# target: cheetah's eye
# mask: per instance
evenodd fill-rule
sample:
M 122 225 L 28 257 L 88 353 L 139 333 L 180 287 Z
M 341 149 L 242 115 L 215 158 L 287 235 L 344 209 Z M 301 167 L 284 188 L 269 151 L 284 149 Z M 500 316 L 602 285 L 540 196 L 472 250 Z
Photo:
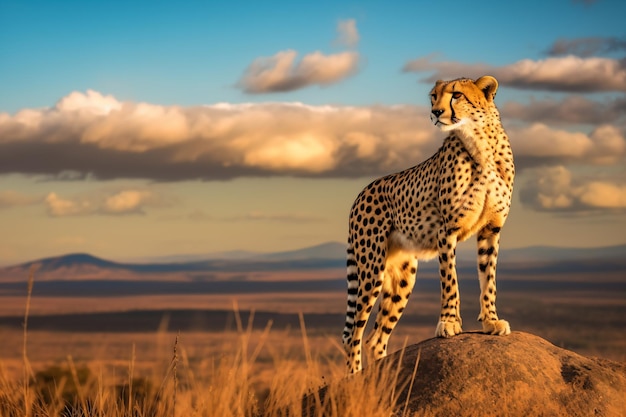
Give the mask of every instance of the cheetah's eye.
M 454 99 L 458 99 L 462 97 L 463 94 L 460 92 L 453 92 L 452 94 L 452 98 Z
M 436 101 L 437 97 L 437 94 L 436 93 L 432 93 L 430 96 L 432 101 Z

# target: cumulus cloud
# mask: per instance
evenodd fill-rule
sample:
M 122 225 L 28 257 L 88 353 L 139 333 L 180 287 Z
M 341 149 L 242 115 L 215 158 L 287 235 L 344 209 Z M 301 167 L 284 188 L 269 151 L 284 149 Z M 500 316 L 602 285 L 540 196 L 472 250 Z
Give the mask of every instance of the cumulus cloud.
M 112 215 L 145 214 L 144 209 L 148 206 L 160 205 L 159 198 L 154 193 L 146 190 L 122 190 L 114 193 L 105 193 L 77 196 L 70 198 L 66 198 L 59 196 L 56 192 L 51 192 L 45 197 L 44 201 L 48 215 L 52 217 L 83 216 L 86 215 Z
M 337 37 L 335 43 L 341 46 L 350 47 L 356 47 L 360 39 L 360 37 L 356 25 L 356 19 L 347 19 L 339 22 L 337 28 Z
M 141 213 L 144 205 L 153 199 L 153 195 L 151 192 L 143 190 L 124 190 L 113 195 L 106 197 L 101 207 L 102 211 L 107 214 L 118 214 Z
M 568 124 L 594 124 L 619 123 L 626 118 L 626 97 L 621 97 L 600 102 L 588 99 L 579 95 L 570 95 L 561 100 L 551 99 L 536 100 L 531 98 L 530 102 L 524 104 L 516 102 L 507 102 L 500 106 L 500 111 L 503 118 L 508 119 L 514 119 L 529 122 Z
M 325 55 L 318 51 L 304 56 L 300 62 L 296 63 L 297 52 L 292 50 L 286 50 L 269 57 L 257 58 L 247 69 L 237 85 L 246 93 L 268 93 L 292 91 L 313 85 L 326 86 L 336 83 L 354 74 L 358 70 L 359 54 L 353 51 L 347 51 L 329 55 Z
M 554 129 L 542 123 L 535 123 L 525 127 L 515 127 L 508 129 L 514 154 L 521 166 L 528 166 L 547 161 L 567 162 L 571 161 L 601 165 L 609 165 L 617 163 L 626 155 L 626 141 L 622 132 L 612 125 L 600 125 L 589 134 L 564 130 Z
M 412 165 L 430 155 L 439 145 L 442 135 L 429 123 L 428 108 L 413 106 L 373 106 L 367 107 L 309 106 L 298 103 L 226 104 L 185 108 L 126 102 L 108 107 L 107 113 L 100 111 L 83 111 L 82 107 L 69 108 L 58 105 L 50 109 L 23 110 L 14 115 L 0 114 L 0 173 L 16 173 L 53 175 L 59 179 L 79 178 L 90 174 L 94 179 L 143 178 L 165 181 L 191 179 L 225 179 L 243 176 L 284 175 L 348 177 L 381 173 Z M 88 108 L 97 107 L 104 95 L 73 93 L 69 97 Z
M 553 56 L 567 55 L 571 54 L 583 57 L 589 57 L 594 55 L 619 52 L 626 50 L 626 38 L 608 37 L 585 37 L 587 38 L 563 39 L 559 39 L 552 44 L 550 48 L 546 51 L 547 54 Z
M 235 86 L 249 94 L 286 92 L 296 90 L 315 85 L 326 86 L 336 83 L 356 73 L 359 68 L 360 54 L 355 51 L 347 51 L 326 55 L 318 51 L 304 55 L 300 61 L 296 62 L 298 54 L 295 50 L 283 50 L 269 57 L 261 57 L 254 60 L 248 67 Z M 340 20 L 337 27 L 338 34 L 335 43 L 342 46 L 352 48 L 358 44 L 359 36 L 355 19 Z
M 52 217 L 58 217 L 82 215 L 90 214 L 96 212 L 95 208 L 90 201 L 85 199 L 79 200 L 64 199 L 53 192 L 50 192 L 46 197 L 44 201 L 47 207 L 48 214 Z
M 499 67 L 485 64 L 466 64 L 458 62 L 436 60 L 436 56 L 430 55 L 406 63 L 403 70 L 407 72 L 433 72 L 431 76 L 426 77 L 422 80 L 430 83 L 440 79 L 447 79 L 463 77 L 476 78 L 486 74 L 496 77 L 501 85 L 521 89 L 572 92 L 585 92 L 626 91 L 626 61 L 599 57 L 589 57 L 585 58 L 572 55 L 560 57 L 550 57 L 537 61 L 526 59 L 507 65 Z
M 46 109 L 25 109 L 14 115 L 0 113 L 0 173 L 39 174 L 59 180 L 137 178 L 164 181 L 195 179 L 213 180 L 249 176 L 352 177 L 380 175 L 413 166 L 428 157 L 439 147 L 444 135 L 429 122 L 429 108 L 425 106 L 310 106 L 299 103 L 218 104 L 198 107 L 161 106 L 144 103 L 120 102 L 98 93 L 72 93 L 70 102 L 83 104 L 68 107 L 61 105 Z M 519 168 L 547 161 L 580 161 L 585 163 L 612 164 L 624 156 L 624 133 L 612 124 L 601 123 L 590 134 L 551 127 L 544 123 L 535 123 L 528 126 L 507 126 Z M 51 196 L 50 207 L 61 207 L 59 211 L 91 211 L 77 202 L 62 209 L 64 198 Z M 113 207 L 123 207 L 122 198 L 130 199 L 130 194 L 113 201 L 107 213 L 114 213 Z
M 523 186 L 521 192 L 522 203 L 541 211 L 568 212 L 613 211 L 626 211 L 626 183 L 585 178 L 577 178 L 566 168 L 562 166 L 555 166 L 535 170 L 528 181 Z

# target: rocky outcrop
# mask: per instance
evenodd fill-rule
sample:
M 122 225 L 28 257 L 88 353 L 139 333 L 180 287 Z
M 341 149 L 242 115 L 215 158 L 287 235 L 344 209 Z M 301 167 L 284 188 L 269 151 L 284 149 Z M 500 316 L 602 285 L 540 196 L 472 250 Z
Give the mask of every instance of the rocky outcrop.
M 397 372 L 396 391 L 392 396 L 397 416 L 542 416 L 626 416 L 626 364 L 601 359 L 588 358 L 558 347 L 539 337 L 521 332 L 514 332 L 508 336 L 492 336 L 479 333 L 464 333 L 449 339 L 430 339 L 395 353 L 376 363 L 374 367 L 385 367 L 386 372 Z M 367 369 L 362 375 L 350 378 L 367 378 Z M 381 384 L 380 389 L 385 389 L 385 384 Z

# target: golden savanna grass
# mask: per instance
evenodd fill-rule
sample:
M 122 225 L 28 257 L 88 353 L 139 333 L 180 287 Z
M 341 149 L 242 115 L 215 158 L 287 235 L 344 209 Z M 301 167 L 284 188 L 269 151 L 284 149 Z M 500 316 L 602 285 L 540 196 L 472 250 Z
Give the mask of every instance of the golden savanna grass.
M 31 297 L 34 276 L 31 272 L 26 299 L 10 294 L 2 296 L 1 313 L 13 312 L 25 308 L 22 330 L 7 328 L 0 329 L 0 416 L 105 416 L 110 417 L 133 416 L 322 416 L 390 416 L 401 386 L 412 381 L 398 381 L 398 369 L 368 366 L 361 377 L 345 377 L 344 356 L 333 323 L 309 323 L 308 331 L 304 317 L 310 312 L 334 312 L 345 305 L 345 293 L 243 294 L 237 296 L 246 311 L 300 311 L 300 325 L 290 329 L 269 323 L 264 327 L 253 326 L 253 315 L 244 323 L 234 307 L 234 331 L 186 331 L 180 334 L 169 332 L 167 321 L 155 332 L 78 332 L 37 329 L 34 319 L 29 329 L 29 317 L 69 312 L 77 315 L 91 311 L 128 311 L 132 309 L 202 308 L 207 305 L 221 309 L 232 308 L 232 300 L 222 295 L 154 296 L 95 298 Z M 619 331 L 623 322 L 624 300 L 621 292 L 608 290 L 600 293 L 562 292 L 504 292 L 500 309 L 504 317 L 515 318 L 515 329 L 540 335 L 558 345 L 586 355 L 600 356 L 624 362 L 626 339 Z M 391 339 L 390 353 L 401 348 L 406 336 L 413 342 L 432 337 L 432 326 L 411 320 L 410 313 Z M 423 291 L 415 294 L 409 308 L 427 317 L 436 317 L 438 309 L 436 294 Z M 394 411 L 404 414 L 401 402 Z
M 388 416 L 392 414 L 399 383 L 397 370 L 373 366 L 360 377 L 345 378 L 344 361 L 340 346 L 328 338 L 326 354 L 313 353 L 302 313 L 300 317 L 300 349 L 294 349 L 294 343 L 281 344 L 280 340 L 288 337 L 283 331 L 273 334 L 270 321 L 262 332 L 253 330 L 251 316 L 247 324 L 242 322 L 235 306 L 236 333 L 224 337 L 223 346 L 206 357 L 190 357 L 182 337 L 175 335 L 165 356 L 147 363 L 139 358 L 133 343 L 126 364 L 90 361 L 78 363 L 69 354 L 61 364 L 48 364 L 35 372 L 28 356 L 28 324 L 33 278 L 32 273 L 28 284 L 22 345 L 21 371 L 18 376 L 0 363 L 0 417 L 63 416 L 151 417 L 170 416 L 322 416 Z

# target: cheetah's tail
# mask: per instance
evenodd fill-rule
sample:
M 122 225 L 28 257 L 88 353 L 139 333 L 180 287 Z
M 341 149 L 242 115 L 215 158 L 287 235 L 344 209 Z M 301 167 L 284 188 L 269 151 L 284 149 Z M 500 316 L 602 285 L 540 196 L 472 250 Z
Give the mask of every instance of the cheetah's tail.
M 348 348 L 352 338 L 354 326 L 354 320 L 356 312 L 358 289 L 359 285 L 358 272 L 354 248 L 351 242 L 349 242 L 347 250 L 347 282 L 348 286 L 347 295 L 347 305 L 345 326 L 343 332 L 342 340 L 345 348 Z

